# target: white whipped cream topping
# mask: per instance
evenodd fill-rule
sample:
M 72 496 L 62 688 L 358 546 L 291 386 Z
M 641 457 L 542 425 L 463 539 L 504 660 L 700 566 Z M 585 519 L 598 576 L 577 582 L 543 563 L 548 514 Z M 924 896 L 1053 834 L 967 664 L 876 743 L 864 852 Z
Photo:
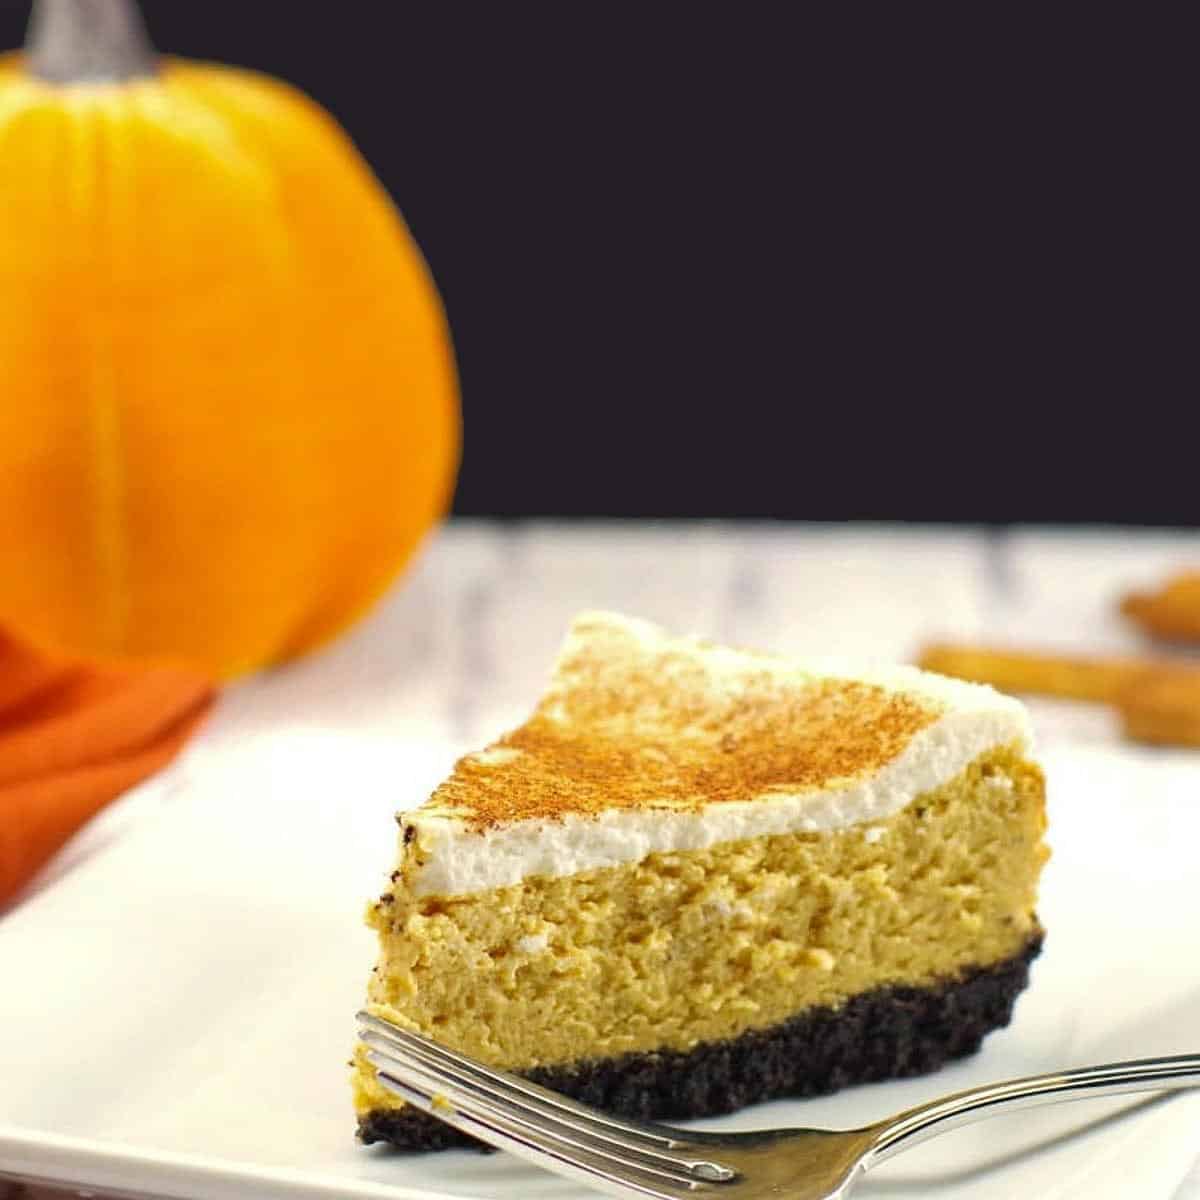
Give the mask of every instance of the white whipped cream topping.
M 779 791 L 687 809 L 655 808 L 613 809 L 595 815 L 565 814 L 553 819 L 530 819 L 481 830 L 453 811 L 431 805 L 404 813 L 403 822 L 414 829 L 424 863 L 411 881 L 416 894 L 465 894 L 517 884 L 529 876 L 561 877 L 592 869 L 638 862 L 651 853 L 701 849 L 737 840 L 795 832 L 826 832 L 861 825 L 869 842 L 883 836 L 883 830 L 869 828 L 897 813 L 916 797 L 949 782 L 979 756 L 1010 743 L 1026 754 L 1032 750 L 1032 730 L 1023 704 L 990 688 L 934 675 L 909 666 L 870 666 L 826 661 L 794 662 L 671 638 L 647 622 L 605 614 L 602 620 L 649 644 L 669 640 L 675 649 L 687 645 L 714 675 L 728 675 L 732 686 L 749 665 L 760 672 L 765 666 L 805 683 L 822 676 L 862 682 L 909 694 L 943 708 L 942 716 L 913 736 L 902 752 L 871 776 L 792 795 Z M 572 638 L 568 638 L 562 654 L 572 651 Z
M 1026 748 L 1031 744 L 1027 718 L 1019 705 L 996 694 L 994 708 L 952 711 L 913 737 L 904 751 L 870 779 L 799 795 L 771 794 L 768 798 L 713 804 L 699 810 L 610 810 L 595 816 L 567 814 L 559 818 L 521 821 L 479 832 L 451 814 L 415 811 L 404 819 L 415 828 L 426 861 L 412 883 L 417 894 L 464 894 L 516 884 L 531 875 L 566 876 L 590 869 L 636 862 L 651 853 L 698 849 L 732 841 L 780 833 L 833 831 L 860 824 L 874 824 L 893 815 L 919 795 L 946 783 L 988 750 L 1012 743 Z

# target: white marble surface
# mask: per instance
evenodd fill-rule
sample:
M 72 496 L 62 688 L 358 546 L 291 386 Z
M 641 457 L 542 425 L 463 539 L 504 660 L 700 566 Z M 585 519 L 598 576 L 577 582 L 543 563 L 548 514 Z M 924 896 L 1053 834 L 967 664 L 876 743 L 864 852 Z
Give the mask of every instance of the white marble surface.
M 361 625 L 318 655 L 242 683 L 226 692 L 211 723 L 188 751 L 193 764 L 265 729 L 316 726 L 467 745 L 482 742 L 520 719 L 539 689 L 570 616 L 583 607 L 608 607 L 652 618 L 677 631 L 776 650 L 906 660 L 927 638 L 966 637 L 1072 649 L 1133 650 L 1140 642 L 1115 613 L 1118 596 L 1130 587 L 1153 583 L 1173 568 L 1200 563 L 1200 537 L 1186 532 L 1112 531 L 1108 532 L 944 530 L 912 527 L 691 524 L 459 524 L 446 527 L 380 607 Z M 1042 743 L 1112 743 L 1116 727 L 1104 710 L 1042 701 L 1032 707 Z M 153 791 L 121 801 L 67 848 L 40 881 L 45 887 L 145 815 L 162 796 Z M 1200 1163 L 1172 1200 L 1200 1200 Z M 62 1195 L 31 1187 L 26 1200 Z

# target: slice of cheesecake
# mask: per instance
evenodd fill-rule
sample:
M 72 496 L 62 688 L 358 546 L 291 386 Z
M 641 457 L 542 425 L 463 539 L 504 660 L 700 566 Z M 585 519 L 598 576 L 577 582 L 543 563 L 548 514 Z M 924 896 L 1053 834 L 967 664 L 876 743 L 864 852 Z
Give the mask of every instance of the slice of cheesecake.
M 766 1098 L 816 1094 L 860 1082 L 926 1072 L 977 1048 L 984 1034 L 1007 1023 L 1042 939 L 1033 904 L 1045 850 L 1044 785 L 1022 705 L 990 689 L 900 667 L 831 669 L 665 635 L 641 620 L 591 612 L 574 621 L 547 691 L 527 723 L 461 762 L 425 805 L 399 814 L 399 865 L 368 918 L 380 936 L 380 955 L 368 988 L 371 1012 L 616 1113 L 644 1119 L 720 1114 Z M 412 1148 L 453 1146 L 466 1138 L 385 1092 L 360 1054 L 354 1072 L 360 1137 Z

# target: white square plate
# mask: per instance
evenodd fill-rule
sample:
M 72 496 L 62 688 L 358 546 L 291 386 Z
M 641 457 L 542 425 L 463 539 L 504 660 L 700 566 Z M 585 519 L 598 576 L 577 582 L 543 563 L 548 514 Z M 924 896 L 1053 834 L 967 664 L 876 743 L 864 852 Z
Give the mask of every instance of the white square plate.
M 392 808 L 423 795 L 449 764 L 452 750 L 312 730 L 258 737 L 218 756 L 197 754 L 184 769 L 187 781 L 119 838 L 0 921 L 0 1173 L 159 1196 L 220 1200 L 255 1197 L 435 1197 L 548 1200 L 584 1195 L 578 1188 L 507 1157 L 459 1153 L 404 1157 L 355 1144 L 345 1066 L 374 946 L 360 919 L 365 901 L 383 882 L 393 850 Z M 1086 747 L 1050 754 L 1052 858 L 1040 906 L 1049 941 L 1011 1028 L 990 1038 L 981 1054 L 929 1078 L 854 1089 L 822 1100 L 768 1104 L 708 1126 L 856 1125 L 943 1092 L 998 1078 L 1149 1054 L 1200 1051 L 1200 982 L 1196 972 L 1200 903 L 1196 863 L 1200 818 L 1195 757 Z M 948 1135 L 880 1168 L 855 1195 L 996 1200 L 1015 1197 L 1167 1200 L 1200 1152 L 1200 1093 L 1160 1099 L 1090 1102 L 1005 1117 Z

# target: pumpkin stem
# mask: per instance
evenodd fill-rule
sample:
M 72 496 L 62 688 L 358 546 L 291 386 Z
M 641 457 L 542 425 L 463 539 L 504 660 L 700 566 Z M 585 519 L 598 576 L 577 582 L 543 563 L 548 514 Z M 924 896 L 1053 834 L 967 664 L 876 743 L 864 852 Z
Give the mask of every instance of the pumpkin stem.
M 36 77 L 58 83 L 118 81 L 156 74 L 157 59 L 135 0 L 35 0 L 25 43 L 27 68 Z

